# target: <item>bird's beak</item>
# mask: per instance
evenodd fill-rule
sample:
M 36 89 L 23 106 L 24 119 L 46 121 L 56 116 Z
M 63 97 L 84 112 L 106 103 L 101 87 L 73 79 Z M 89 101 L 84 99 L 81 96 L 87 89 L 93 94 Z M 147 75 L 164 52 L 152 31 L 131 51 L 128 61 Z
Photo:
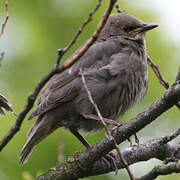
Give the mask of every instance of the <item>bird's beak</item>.
M 155 28 L 159 26 L 160 25 L 154 24 L 146 23 L 144 24 L 140 27 L 138 29 L 139 34 L 140 33 L 148 31 Z

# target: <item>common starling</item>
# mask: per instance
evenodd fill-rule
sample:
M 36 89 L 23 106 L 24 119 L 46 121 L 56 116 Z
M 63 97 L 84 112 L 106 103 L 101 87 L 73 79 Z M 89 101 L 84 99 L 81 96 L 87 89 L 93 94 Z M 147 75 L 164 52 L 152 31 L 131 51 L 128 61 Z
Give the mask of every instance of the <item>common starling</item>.
M 87 148 L 91 147 L 79 132 L 79 130 L 90 132 L 99 130 L 103 128 L 94 108 L 89 99 L 87 93 L 83 84 L 80 69 L 82 69 L 87 85 L 92 95 L 93 99 L 97 105 L 106 123 L 111 124 L 118 124 L 117 119 L 131 107 L 138 99 L 142 99 L 146 93 L 148 85 L 147 54 L 145 43 L 145 33 L 159 25 L 145 23 L 130 15 L 125 12 L 111 15 L 95 43 L 87 51 L 76 63 L 62 73 L 54 76 L 48 83 L 42 92 L 37 102 L 37 106 L 33 113 L 30 115 L 29 119 L 36 117 L 35 123 L 28 133 L 28 138 L 20 154 L 20 163 L 22 164 L 26 162 L 34 146 L 58 128 L 63 127 L 69 129 Z M 78 49 L 75 54 L 79 51 Z

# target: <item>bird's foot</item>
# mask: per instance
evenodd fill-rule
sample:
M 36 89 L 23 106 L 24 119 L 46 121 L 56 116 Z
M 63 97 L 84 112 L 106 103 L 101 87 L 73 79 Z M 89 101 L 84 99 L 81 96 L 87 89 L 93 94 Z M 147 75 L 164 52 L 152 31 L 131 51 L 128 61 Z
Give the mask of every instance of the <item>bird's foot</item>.
M 115 159 L 115 157 L 114 153 L 111 152 L 107 154 L 103 157 L 102 158 L 102 159 L 108 166 L 110 169 L 112 167 L 115 172 L 115 175 L 117 175 L 118 169 Z
M 116 124 L 112 124 L 115 125 L 114 127 L 110 128 L 109 129 L 112 134 L 115 130 L 116 129 L 119 127 L 123 126 L 125 123 L 116 121 Z
M 134 146 L 133 145 L 131 140 L 130 137 L 128 138 L 127 139 L 130 144 L 130 147 Z

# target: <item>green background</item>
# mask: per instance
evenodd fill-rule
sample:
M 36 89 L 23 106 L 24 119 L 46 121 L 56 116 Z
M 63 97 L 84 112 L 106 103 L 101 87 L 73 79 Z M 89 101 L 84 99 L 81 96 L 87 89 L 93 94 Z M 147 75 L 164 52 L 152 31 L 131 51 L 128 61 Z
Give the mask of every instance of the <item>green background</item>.
M 52 68 L 57 56 L 57 49 L 65 47 L 73 37 L 79 27 L 87 17 L 89 12 L 95 5 L 97 1 L 87 0 L 65 0 L 33 0 L 29 1 L 19 0 L 9 2 L 9 13 L 10 17 L 3 36 L 0 39 L 0 50 L 6 52 L 0 70 L 0 92 L 10 100 L 13 105 L 14 110 L 19 113 L 27 101 L 27 97 L 32 91 L 40 79 Z M 25 120 L 20 130 L 16 135 L 3 150 L 0 154 L 0 179 L 5 180 L 30 180 L 34 177 L 46 171 L 58 163 L 58 157 L 63 158 L 63 152 L 66 157 L 76 151 L 85 149 L 68 131 L 61 128 L 48 137 L 35 148 L 27 164 L 19 167 L 19 154 L 22 147 L 26 140 L 26 135 L 28 130 L 32 125 L 34 120 L 30 121 Z M 171 40 L 170 36 L 165 30 L 159 17 L 159 12 L 149 10 L 136 6 L 134 1 L 119 1 L 121 9 L 126 11 L 131 14 L 146 22 L 152 22 L 160 24 L 159 28 L 148 33 L 147 38 L 147 50 L 149 55 L 159 67 L 166 80 L 170 83 L 174 81 L 179 65 L 179 58 L 178 53 L 180 52 L 179 43 Z M 179 117 L 179 112 L 175 106 L 172 109 L 162 115 L 154 122 L 138 133 L 139 138 L 141 143 L 153 138 L 168 134 L 180 126 Z M 135 107 L 126 113 L 121 119 L 121 121 L 126 121 L 145 109 L 166 91 L 161 85 L 149 67 L 149 89 L 147 95 L 143 101 L 137 103 Z M 105 0 L 91 22 L 86 28 L 73 48 L 64 56 L 64 60 L 85 41 L 90 37 L 96 27 L 99 20 L 102 16 L 108 4 L 108 0 Z M 141 162 L 131 166 L 133 174 L 138 177 L 144 174 L 149 170 L 156 165 L 161 164 L 159 160 L 151 160 L 147 162 Z M 0 128 L 0 139 L 4 136 L 13 124 L 16 119 L 12 114 L 6 112 L 6 116 L 0 116 L 1 125 Z M 87 178 L 92 180 L 99 179 L 111 180 L 122 179 L 129 179 L 125 170 L 119 170 L 117 177 L 112 173 L 100 176 Z M 92 145 L 104 137 L 104 131 L 95 135 L 86 135 L 89 141 Z M 180 175 L 173 174 L 169 176 L 159 177 L 158 180 L 179 179 Z M 0 23 L 2 23 L 4 16 L 4 0 L 0 5 Z M 124 142 L 120 148 L 124 148 L 129 146 L 129 142 Z

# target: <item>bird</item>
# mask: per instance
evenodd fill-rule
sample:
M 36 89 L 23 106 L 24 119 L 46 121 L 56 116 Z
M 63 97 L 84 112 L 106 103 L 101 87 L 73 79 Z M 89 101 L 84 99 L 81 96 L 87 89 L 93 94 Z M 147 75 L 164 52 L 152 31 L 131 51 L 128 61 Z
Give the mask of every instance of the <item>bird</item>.
M 9 111 L 15 115 L 17 116 L 16 112 L 11 108 L 12 104 L 6 99 L 8 98 L 5 98 L 1 93 L 0 96 L 0 114 L 5 115 L 4 110 L 3 112 L 3 108 L 7 111 Z
M 86 148 L 90 148 L 91 146 L 85 139 L 81 133 L 82 132 L 90 133 L 99 131 L 104 127 L 97 115 L 94 107 L 90 101 L 82 81 L 82 73 L 83 73 L 87 86 L 92 95 L 93 100 L 97 105 L 105 122 L 108 124 L 118 125 L 118 118 L 123 115 L 126 111 L 134 105 L 136 101 L 143 98 L 147 92 L 148 84 L 147 55 L 145 39 L 146 32 L 157 27 L 157 24 L 146 23 L 129 14 L 126 12 L 120 12 L 120 13 L 110 15 L 101 33 L 95 42 L 77 62 L 63 72 L 54 76 L 49 81 L 41 93 L 36 103 L 36 108 L 29 117 L 29 120 L 36 118 L 34 125 L 29 131 L 27 136 L 27 140 L 20 154 L 20 164 L 26 163 L 35 145 L 39 143 L 58 128 L 63 127 L 70 130 L 71 133 L 77 137 Z M 70 58 L 79 52 L 79 49 L 70 57 Z

